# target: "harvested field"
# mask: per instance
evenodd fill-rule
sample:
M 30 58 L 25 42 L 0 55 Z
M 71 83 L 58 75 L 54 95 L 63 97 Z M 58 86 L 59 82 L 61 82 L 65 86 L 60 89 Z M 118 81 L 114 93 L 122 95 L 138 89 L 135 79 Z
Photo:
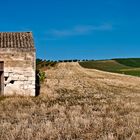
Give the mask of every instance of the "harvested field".
M 19 140 L 23 139 L 30 140 L 38 140 L 57 139 L 62 140 L 66 139 L 69 140 L 73 139 L 82 140 L 80 139 L 87 140 L 136 140 L 140 140 L 140 78 L 136 77 L 110 73 L 108 72 L 104 72 L 92 69 L 87 69 L 83 68 L 77 63 L 60 63 L 54 67 L 50 69 L 46 69 L 46 78 L 45 82 L 41 85 L 41 94 L 37 97 L 13 97 L 1 98 L 0 103 L 0 139 L 5 140 Z

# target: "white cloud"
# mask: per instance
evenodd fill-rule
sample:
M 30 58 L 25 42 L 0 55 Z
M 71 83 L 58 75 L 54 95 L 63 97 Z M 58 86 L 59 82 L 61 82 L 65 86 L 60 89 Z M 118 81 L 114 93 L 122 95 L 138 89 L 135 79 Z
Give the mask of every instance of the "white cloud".
M 48 34 L 54 37 L 62 37 L 73 36 L 77 36 L 89 34 L 95 31 L 106 31 L 111 30 L 113 29 L 112 25 L 108 24 L 105 24 L 97 26 L 91 25 L 86 25 L 78 26 L 74 26 L 74 27 L 70 29 L 66 29 L 60 30 L 54 29 L 50 30 Z

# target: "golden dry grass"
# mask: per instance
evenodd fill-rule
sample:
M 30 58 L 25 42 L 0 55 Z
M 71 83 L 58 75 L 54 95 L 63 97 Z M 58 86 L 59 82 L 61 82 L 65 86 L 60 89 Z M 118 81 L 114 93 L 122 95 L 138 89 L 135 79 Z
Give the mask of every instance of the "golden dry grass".
M 72 139 L 81 140 L 140 140 L 140 78 L 133 77 L 116 74 L 113 74 L 96 70 L 90 70 L 82 68 L 76 63 L 60 63 L 57 67 L 50 69 L 46 71 L 47 78 L 42 86 L 41 91 L 41 95 L 37 97 L 13 97 L 1 98 L 0 105 L 0 140 L 48 140 L 52 139 L 65 140 L 70 140 Z

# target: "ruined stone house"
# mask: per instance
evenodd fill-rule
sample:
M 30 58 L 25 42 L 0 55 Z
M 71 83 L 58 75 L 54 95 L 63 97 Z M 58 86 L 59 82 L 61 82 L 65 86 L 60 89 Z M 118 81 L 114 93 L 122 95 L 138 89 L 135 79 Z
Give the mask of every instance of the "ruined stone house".
M 24 95 L 35 96 L 35 51 L 32 33 L 30 32 L 1 32 L 0 35 L 0 95 Z

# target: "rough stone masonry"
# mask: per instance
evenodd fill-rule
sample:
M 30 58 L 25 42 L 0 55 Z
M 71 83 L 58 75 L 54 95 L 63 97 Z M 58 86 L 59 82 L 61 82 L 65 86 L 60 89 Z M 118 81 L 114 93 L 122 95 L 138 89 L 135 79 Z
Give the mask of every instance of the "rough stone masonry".
M 35 96 L 35 76 L 36 66 L 35 62 L 36 56 L 34 44 L 33 37 L 31 32 L 1 32 L 0 35 L 0 95 L 24 95 Z

